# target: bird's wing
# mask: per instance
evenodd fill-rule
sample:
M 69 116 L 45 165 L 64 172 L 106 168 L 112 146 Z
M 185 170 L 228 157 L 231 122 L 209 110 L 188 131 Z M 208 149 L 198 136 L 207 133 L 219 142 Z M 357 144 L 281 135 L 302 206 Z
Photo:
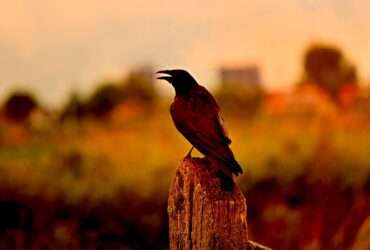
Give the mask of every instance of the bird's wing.
M 223 139 L 224 141 L 227 145 L 231 144 L 231 140 L 228 135 L 227 131 L 224 125 L 224 120 L 220 112 L 220 110 L 217 114 L 217 121 L 215 123 L 216 128 L 218 131 L 218 132 Z
M 224 126 L 224 121 L 219 107 L 216 101 L 213 96 L 209 93 L 207 89 L 202 86 L 198 86 L 193 93 L 193 100 L 191 97 L 190 103 L 196 103 L 195 113 L 199 112 L 200 109 L 202 114 L 201 116 L 205 120 L 205 124 L 208 129 L 203 133 L 209 134 L 213 134 L 213 138 L 214 137 L 220 138 L 222 143 L 229 145 L 231 142 L 225 127 Z
M 229 147 L 231 141 L 227 135 L 226 130 L 223 125 L 223 120 L 218 105 L 210 93 L 203 87 L 199 86 L 192 94 L 189 100 L 178 98 L 171 107 L 170 111 L 176 128 L 180 131 L 189 142 L 202 153 L 206 155 L 210 155 L 224 163 L 229 167 L 231 171 L 237 174 L 243 172 L 235 160 L 232 152 Z
M 192 145 L 196 148 L 202 153 L 206 155 L 210 155 L 219 160 L 225 163 L 229 167 L 231 171 L 237 174 L 241 172 L 241 170 L 237 164 L 234 158 L 233 154 L 228 145 L 229 145 L 231 141 L 226 135 L 224 127 L 223 127 L 219 117 L 217 113 L 210 116 L 210 115 L 197 116 L 197 118 L 192 120 L 185 120 L 174 116 L 174 123 L 177 128 Z

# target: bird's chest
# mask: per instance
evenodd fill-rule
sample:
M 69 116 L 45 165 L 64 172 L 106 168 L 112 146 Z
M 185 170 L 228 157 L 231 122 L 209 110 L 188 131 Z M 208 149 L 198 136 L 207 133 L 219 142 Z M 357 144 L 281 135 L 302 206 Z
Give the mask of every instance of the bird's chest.
M 184 98 L 176 98 L 170 109 L 172 117 L 177 120 L 180 121 L 184 119 L 195 122 L 203 117 L 207 115 L 207 111 L 205 105 L 198 101 L 191 98 L 186 99 Z
M 210 114 L 205 107 L 205 106 L 198 102 L 179 98 L 179 99 L 175 100 L 170 109 L 173 122 L 179 131 L 186 131 L 201 127 L 210 119 Z

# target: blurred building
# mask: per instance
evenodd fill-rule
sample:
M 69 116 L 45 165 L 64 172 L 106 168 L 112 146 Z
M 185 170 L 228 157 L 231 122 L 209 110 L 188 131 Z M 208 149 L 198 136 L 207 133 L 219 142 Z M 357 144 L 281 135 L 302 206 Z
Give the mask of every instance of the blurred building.
M 260 70 L 258 66 L 256 65 L 246 65 L 248 66 L 228 67 L 222 67 L 219 71 L 220 76 L 222 85 L 223 84 L 231 84 L 235 83 L 242 84 L 257 85 L 261 85 L 261 79 Z

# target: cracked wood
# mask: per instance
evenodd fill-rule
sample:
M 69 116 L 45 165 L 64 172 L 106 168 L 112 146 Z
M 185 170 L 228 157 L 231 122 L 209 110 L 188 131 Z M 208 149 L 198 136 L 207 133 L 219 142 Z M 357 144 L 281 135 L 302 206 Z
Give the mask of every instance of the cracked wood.
M 210 162 L 205 159 L 193 158 L 186 158 L 178 168 L 170 190 L 168 206 L 170 233 L 170 250 L 244 250 L 249 248 L 247 229 L 247 210 L 245 198 L 238 186 L 234 185 L 231 191 L 225 191 L 221 187 L 220 179 L 215 171 L 216 167 L 210 165 L 215 163 Z

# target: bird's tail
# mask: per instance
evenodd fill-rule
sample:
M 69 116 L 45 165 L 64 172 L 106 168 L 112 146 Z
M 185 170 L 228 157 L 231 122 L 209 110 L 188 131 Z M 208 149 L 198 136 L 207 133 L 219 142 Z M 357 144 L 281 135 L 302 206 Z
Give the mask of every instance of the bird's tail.
M 237 176 L 243 173 L 242 167 L 239 164 L 235 159 L 230 160 L 232 161 L 227 161 L 227 165 L 231 168 L 232 172 Z
M 237 161 L 236 161 L 234 156 L 233 153 L 229 147 L 222 147 L 213 154 L 213 156 L 219 160 L 219 161 L 225 165 L 225 168 L 228 168 L 228 171 L 237 176 L 243 173 L 242 168 Z
M 229 159 L 227 160 L 223 158 L 217 157 L 209 157 L 213 160 L 216 161 L 215 163 L 218 169 L 222 171 L 223 173 L 232 178 L 232 176 L 233 174 L 237 176 L 243 173 L 241 166 L 239 164 L 234 158 L 230 160 Z
M 214 157 L 206 157 L 211 160 L 213 165 L 215 166 L 218 171 L 217 174 L 220 180 L 220 183 L 222 190 L 227 191 L 232 191 L 235 183 L 235 176 L 237 176 L 242 173 L 242 170 L 240 166 L 235 160 L 231 163 Z

